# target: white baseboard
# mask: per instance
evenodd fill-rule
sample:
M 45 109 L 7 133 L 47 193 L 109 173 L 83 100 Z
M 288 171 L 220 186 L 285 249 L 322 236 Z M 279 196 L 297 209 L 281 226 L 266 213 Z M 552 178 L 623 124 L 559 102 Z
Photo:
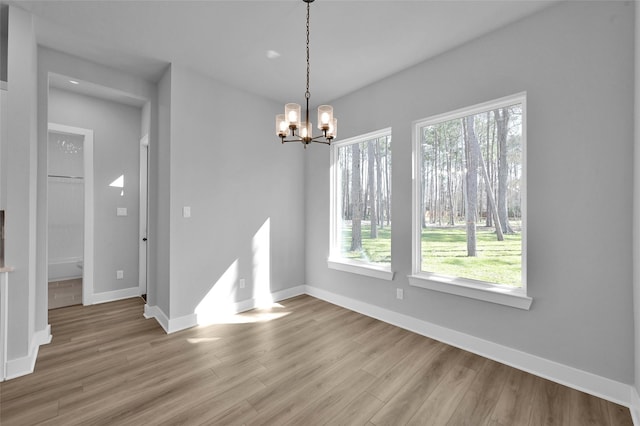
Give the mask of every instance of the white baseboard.
M 637 387 L 632 387 L 631 398 L 631 402 L 629 406 L 631 413 L 632 418 L 634 426 L 640 426 L 640 384 L 638 384 Z
M 105 292 L 98 293 L 94 293 L 91 297 L 91 304 L 98 304 L 110 302 L 130 298 L 140 296 L 140 290 L 138 286 L 132 287 L 123 289 Z
M 145 318 L 155 318 L 166 332 L 169 334 L 207 323 L 207 319 L 203 318 L 198 318 L 198 315 L 194 313 L 179 317 L 173 318 L 168 318 L 164 312 L 157 306 L 153 306 L 145 305 L 145 309 L 144 314 Z M 231 303 L 225 307 L 225 314 L 233 314 L 247 311 L 260 306 L 259 301 L 253 298 Z M 299 286 L 275 292 L 270 294 L 270 299 L 274 302 L 283 300 L 300 295 L 305 294 L 305 286 Z
M 143 316 L 148 319 L 154 318 L 167 333 L 169 329 L 169 320 L 165 313 L 157 305 L 151 306 L 145 303 L 144 307 L 144 311 Z
M 197 325 L 196 319 L 196 315 L 192 314 L 176 318 L 170 319 L 159 306 L 151 306 L 145 303 L 143 316 L 148 319 L 153 318 L 157 321 L 167 334 L 169 334 L 189 328 Z
M 23 357 L 7 360 L 6 365 L 6 380 L 8 380 L 33 373 L 40 346 L 51 342 L 52 338 L 50 325 L 46 325 L 45 329 L 35 332 L 31 340 L 30 345 L 29 354 Z
M 6 380 L 10 380 L 18 377 L 33 373 L 35 366 L 36 359 L 38 354 L 37 348 L 36 350 L 23 357 L 8 360 L 6 364 Z
M 52 340 L 51 327 L 49 323 L 44 329 L 39 331 L 34 334 L 34 338 L 32 340 L 32 350 L 37 346 L 51 343 Z
M 197 320 L 197 315 L 193 313 L 187 315 L 175 318 L 169 318 L 168 327 L 165 331 L 169 334 L 187 329 L 198 325 Z
M 231 303 L 224 306 L 224 311 L 222 317 L 203 315 L 196 315 L 195 322 L 190 326 L 199 325 L 207 325 L 220 319 L 224 319 L 225 316 L 232 315 L 284 300 L 293 297 L 305 294 L 305 286 L 302 285 L 267 294 L 269 295 L 260 296 L 260 299 L 253 298 Z
M 533 355 L 431 323 L 340 295 L 315 287 L 307 285 L 305 292 L 309 295 L 397 326 L 513 367 L 567 386 L 628 407 L 633 411 L 631 393 L 636 391 L 632 386 Z M 635 424 L 640 426 L 636 419 Z

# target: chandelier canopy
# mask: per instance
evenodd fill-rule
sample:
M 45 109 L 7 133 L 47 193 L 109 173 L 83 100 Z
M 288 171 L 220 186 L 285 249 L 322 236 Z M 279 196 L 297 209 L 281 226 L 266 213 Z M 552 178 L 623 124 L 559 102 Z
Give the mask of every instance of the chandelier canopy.
M 310 33 L 309 29 L 310 13 L 310 3 L 315 0 L 301 0 L 307 3 L 306 26 L 306 87 L 305 98 L 306 102 L 305 121 L 301 121 L 301 105 L 294 103 L 289 103 L 285 105 L 285 113 L 276 115 L 276 133 L 281 139 L 282 143 L 289 142 L 301 142 L 305 147 L 312 142 L 325 144 L 329 145 L 337 134 L 337 119 L 333 115 L 333 108 L 329 105 L 322 105 L 318 107 L 318 127 L 322 132 L 320 136 L 313 137 L 313 129 L 309 114 L 309 101 L 310 97 L 309 84 L 310 73 L 309 46 Z

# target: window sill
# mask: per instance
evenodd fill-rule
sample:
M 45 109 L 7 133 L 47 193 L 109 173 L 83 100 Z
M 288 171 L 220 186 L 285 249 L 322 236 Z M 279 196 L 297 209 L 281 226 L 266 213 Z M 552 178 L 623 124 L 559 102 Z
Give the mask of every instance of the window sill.
M 529 310 L 532 303 L 533 299 L 525 294 L 524 290 L 520 288 L 514 288 L 494 286 L 474 281 L 423 273 L 418 275 L 408 275 L 410 285 L 413 286 L 466 297 L 525 310 Z
M 327 260 L 328 268 L 371 277 L 390 281 L 393 280 L 394 272 L 389 268 L 361 262 L 349 261 L 342 259 L 331 258 Z

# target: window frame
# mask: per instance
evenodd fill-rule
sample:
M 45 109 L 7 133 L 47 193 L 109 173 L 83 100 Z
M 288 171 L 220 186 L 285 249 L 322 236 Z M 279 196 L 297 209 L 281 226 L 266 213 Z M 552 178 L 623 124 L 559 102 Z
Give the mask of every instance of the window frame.
M 368 276 L 389 281 L 393 280 L 394 274 L 392 269 L 393 257 L 389 267 L 363 261 L 355 260 L 344 258 L 341 254 L 341 239 L 339 221 L 340 191 L 337 186 L 340 181 L 339 170 L 339 158 L 338 153 L 339 149 L 354 144 L 392 135 L 392 127 L 387 127 L 382 129 L 335 142 L 332 142 L 330 146 L 330 239 L 329 256 L 327 260 L 327 266 L 331 269 Z M 393 233 L 393 221 L 392 223 L 392 235 Z
M 522 92 L 500 98 L 417 120 L 412 123 L 412 274 L 407 277 L 411 286 L 447 293 L 526 310 L 529 310 L 533 300 L 527 293 L 527 246 L 526 242 L 527 228 L 527 136 L 527 115 L 526 92 Z M 421 177 L 422 140 L 421 129 L 427 126 L 485 112 L 514 104 L 522 104 L 522 175 L 521 190 L 522 242 L 521 287 L 514 287 L 460 277 L 451 277 L 432 272 L 422 271 L 422 247 L 421 242 L 422 232 L 420 216 L 421 183 Z

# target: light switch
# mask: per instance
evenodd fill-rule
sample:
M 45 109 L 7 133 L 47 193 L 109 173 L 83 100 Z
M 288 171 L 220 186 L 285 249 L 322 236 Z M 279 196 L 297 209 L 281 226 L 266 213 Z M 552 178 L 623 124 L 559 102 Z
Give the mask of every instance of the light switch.
M 183 217 L 185 218 L 189 218 L 191 217 L 191 213 L 190 206 L 184 206 L 183 209 Z
M 117 216 L 127 216 L 127 208 L 125 207 L 118 207 L 117 210 Z

